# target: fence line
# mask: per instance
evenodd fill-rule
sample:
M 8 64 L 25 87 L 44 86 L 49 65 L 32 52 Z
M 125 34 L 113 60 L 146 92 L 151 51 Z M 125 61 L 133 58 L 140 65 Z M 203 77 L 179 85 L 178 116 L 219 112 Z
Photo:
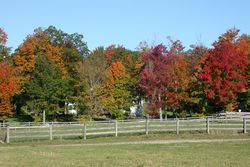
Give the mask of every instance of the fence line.
M 50 124 L 55 125 L 79 125 L 83 123 L 79 122 L 45 122 L 45 125 L 44 122 L 9 122 L 3 122 L 5 123 L 0 123 L 0 127 L 14 126 L 41 126 Z M 119 122 L 133 123 L 134 122 L 145 122 L 145 119 L 128 119 L 126 120 L 119 120 Z M 180 120 L 194 121 L 196 120 L 205 119 L 205 117 L 188 117 L 186 118 L 178 118 Z M 111 123 L 115 121 L 113 120 L 109 120 L 107 121 L 94 121 L 92 122 L 105 123 Z M 161 120 L 164 121 L 175 121 L 177 118 L 169 118 L 166 120 Z M 159 121 L 159 119 L 149 119 L 152 121 Z M 216 118 L 214 117 L 207 117 L 210 118 Z M 228 119 L 230 119 L 229 117 Z
M 0 129 L 1 131 L 6 130 L 5 135 L 5 139 L 6 143 L 10 143 L 11 140 L 26 139 L 30 138 L 35 139 L 46 138 L 44 139 L 52 140 L 55 138 L 62 137 L 81 136 L 85 140 L 87 140 L 87 137 L 93 135 L 108 135 L 106 134 L 114 135 L 116 138 L 119 134 L 130 133 L 136 133 L 140 132 L 147 135 L 151 132 L 168 132 L 172 131 L 178 134 L 183 131 L 203 131 L 209 134 L 213 130 L 225 131 L 226 130 L 235 131 L 240 131 L 247 134 L 247 125 L 250 120 L 244 119 L 221 119 L 205 118 L 207 119 L 183 120 L 178 119 L 170 120 L 162 120 L 148 119 L 136 121 L 130 121 L 126 120 L 118 121 L 110 121 L 92 122 L 80 124 L 81 123 L 68 123 L 64 124 L 60 123 L 48 123 L 44 125 L 38 126 L 10 126 L 4 127 Z

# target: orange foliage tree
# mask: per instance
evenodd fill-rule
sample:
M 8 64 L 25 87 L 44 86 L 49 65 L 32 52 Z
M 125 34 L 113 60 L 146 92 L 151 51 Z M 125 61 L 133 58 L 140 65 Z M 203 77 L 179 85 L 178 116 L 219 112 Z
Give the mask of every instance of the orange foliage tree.
M 170 50 L 167 57 L 167 67 L 165 72 L 166 80 L 166 82 L 165 80 L 167 92 L 166 93 L 166 100 L 168 108 L 172 109 L 176 109 L 180 107 L 182 102 L 188 102 L 189 100 L 189 96 L 187 91 L 191 78 L 188 73 L 187 68 L 188 70 L 188 63 L 186 59 L 183 55 L 174 53 L 174 52 Z
M 46 55 L 53 61 L 57 64 L 57 66 L 61 69 L 63 74 L 66 75 L 67 71 L 65 67 L 62 59 L 60 56 L 60 48 L 56 47 L 52 45 L 49 38 L 41 29 L 42 28 L 37 28 L 39 29 L 36 29 L 34 34 L 27 37 L 27 38 L 22 45 L 20 45 L 16 53 L 14 60 L 16 67 L 17 65 L 18 70 L 24 74 L 28 74 L 34 71 L 35 65 L 35 60 L 37 56 L 41 56 Z
M 18 93 L 19 89 L 19 80 L 16 69 L 12 66 L 5 60 L 4 60 L 0 62 L 0 117 L 5 116 L 10 116 L 12 113 L 12 106 L 11 101 L 13 96 Z M 7 35 L 0 27 L 0 45 L 4 46 L 6 44 L 7 40 Z M 2 48 L 1 46 L 0 50 L 0 52 Z
M 123 116 L 122 110 L 129 106 L 127 106 L 129 102 L 130 93 L 128 88 L 129 86 L 129 75 L 126 70 L 124 66 L 121 62 L 117 61 L 111 64 L 111 65 L 107 70 L 107 78 L 105 82 L 104 83 L 102 95 L 102 102 L 105 110 L 107 110 L 111 117 L 114 118 L 118 119 L 122 119 L 124 115 Z
M 40 28 L 35 30 L 34 34 L 28 36 L 26 39 L 18 48 L 13 59 L 15 65 L 17 69 L 20 73 L 22 77 L 21 80 L 21 94 L 16 99 L 17 108 L 17 112 L 28 112 L 27 107 L 28 103 L 33 105 L 37 99 L 42 98 L 42 96 L 38 97 L 37 94 L 36 99 L 31 97 L 32 95 L 31 90 L 33 89 L 28 89 L 31 84 L 38 80 L 39 80 L 38 75 L 35 74 L 39 71 L 41 74 L 40 75 L 46 78 L 48 74 L 53 72 L 47 70 L 55 68 L 54 73 L 60 71 L 60 75 L 56 76 L 51 82 L 61 81 L 68 80 L 68 73 L 62 58 L 61 55 L 62 55 L 61 48 L 53 45 L 50 40 L 47 34 Z M 48 67 L 43 67 L 48 69 L 43 70 L 37 69 L 41 63 L 41 60 L 48 61 L 44 63 L 45 65 L 52 64 Z M 41 81 L 40 86 L 43 90 L 44 88 Z M 62 95 L 61 99 L 65 99 L 65 96 Z M 41 91 L 52 91 L 47 89 Z M 63 104 L 65 102 L 59 102 Z M 53 99 L 52 97 L 48 97 L 49 98 Z
M 10 116 L 12 113 L 12 108 L 11 101 L 13 96 L 19 92 L 19 79 L 18 74 L 16 70 L 13 66 L 11 66 L 6 62 L 0 62 L 0 70 L 1 68 L 0 75 L 0 116 Z

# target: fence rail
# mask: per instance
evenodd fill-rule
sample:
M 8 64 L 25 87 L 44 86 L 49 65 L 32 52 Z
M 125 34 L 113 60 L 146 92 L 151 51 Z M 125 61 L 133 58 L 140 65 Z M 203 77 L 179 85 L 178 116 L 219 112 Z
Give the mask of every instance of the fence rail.
M 88 136 L 97 135 L 108 135 L 106 134 L 117 136 L 120 134 L 129 133 L 144 133 L 147 135 L 153 132 L 176 132 L 176 134 L 185 131 L 202 131 L 208 133 L 212 131 L 237 131 L 245 133 L 250 129 L 247 129 L 247 125 L 249 124 L 250 120 L 245 118 L 241 119 L 221 119 L 207 118 L 205 119 L 201 119 L 179 120 L 181 119 L 163 120 L 150 119 L 142 120 L 133 120 L 111 121 L 92 122 L 86 123 L 73 122 L 67 123 L 62 123 L 48 122 L 39 126 L 30 123 L 28 124 L 24 123 L 17 126 L 8 126 L 0 128 L 0 134 L 2 134 L 2 140 L 9 144 L 11 140 L 12 141 L 21 140 L 36 139 L 40 139 L 44 138 L 49 140 L 53 140 L 54 138 L 71 137 L 77 136 L 82 137 L 85 141 Z

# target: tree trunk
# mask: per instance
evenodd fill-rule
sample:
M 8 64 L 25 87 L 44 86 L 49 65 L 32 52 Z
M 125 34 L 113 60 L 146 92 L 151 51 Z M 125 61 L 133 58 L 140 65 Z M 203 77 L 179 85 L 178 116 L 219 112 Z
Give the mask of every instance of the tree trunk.
M 167 111 L 165 111 L 165 120 L 167 120 Z
M 161 120 L 163 120 L 162 113 L 162 108 L 159 108 L 160 121 Z
M 163 120 L 162 113 L 162 107 L 160 107 L 159 110 L 160 120 Z M 159 104 L 161 101 L 161 97 L 159 93 L 158 98 Z

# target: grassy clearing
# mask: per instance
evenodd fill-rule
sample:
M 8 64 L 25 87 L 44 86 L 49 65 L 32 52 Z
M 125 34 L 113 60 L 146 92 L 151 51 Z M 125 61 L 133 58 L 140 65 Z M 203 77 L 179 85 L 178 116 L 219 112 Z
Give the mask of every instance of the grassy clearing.
M 9 166 L 15 167 L 16 166 L 20 167 L 33 166 L 42 167 L 51 166 L 55 167 L 74 166 L 110 167 L 120 167 L 124 166 L 137 167 L 150 167 L 175 166 L 182 167 L 180 166 L 192 167 L 196 166 L 203 167 L 201 166 L 212 167 L 217 166 L 226 167 L 235 166 L 244 167 L 249 166 L 250 158 L 250 141 L 245 141 L 243 142 L 234 142 L 212 143 L 190 143 L 168 144 L 137 145 L 117 145 L 99 146 L 57 147 L 52 147 L 39 145 L 31 147 L 24 147 L 0 148 L 0 166 L 8 167 Z

